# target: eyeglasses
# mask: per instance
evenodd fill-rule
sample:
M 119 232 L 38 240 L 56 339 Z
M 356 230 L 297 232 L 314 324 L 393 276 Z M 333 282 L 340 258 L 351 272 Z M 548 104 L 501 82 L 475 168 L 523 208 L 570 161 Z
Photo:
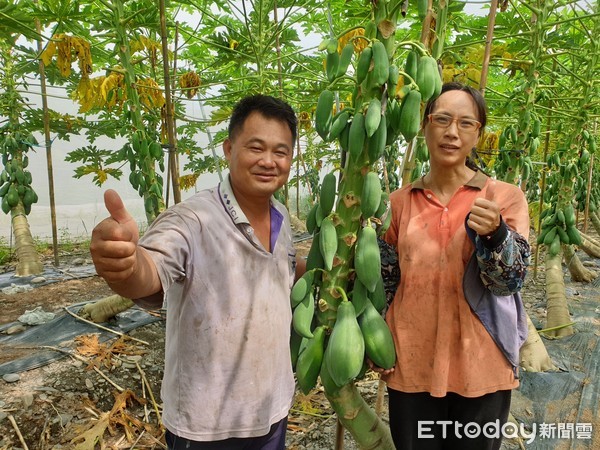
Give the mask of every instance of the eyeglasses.
M 474 119 L 466 118 L 454 118 L 450 116 L 443 114 L 429 114 L 428 117 L 430 123 L 436 127 L 445 128 L 449 127 L 453 122 L 456 122 L 459 131 L 468 132 L 476 132 L 480 128 L 482 124 L 478 121 Z

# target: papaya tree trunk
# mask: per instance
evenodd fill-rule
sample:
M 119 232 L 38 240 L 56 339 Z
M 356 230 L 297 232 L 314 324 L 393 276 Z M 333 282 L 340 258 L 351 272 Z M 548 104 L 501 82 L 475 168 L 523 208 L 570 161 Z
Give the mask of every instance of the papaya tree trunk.
M 332 394 L 326 390 L 325 394 L 335 412 L 340 422 L 351 434 L 361 449 L 372 449 L 391 450 L 395 449 L 389 429 L 380 419 L 375 412 L 365 401 L 354 383 L 349 383 Z
M 600 235 L 600 219 L 597 213 L 595 212 L 590 212 L 589 216 L 590 218 L 590 220 L 596 232 L 596 233 Z
M 134 304 L 131 300 L 115 294 L 101 299 L 96 302 L 87 304 L 81 309 L 80 314 L 83 318 L 93 321 L 95 323 L 102 323 L 107 321 L 118 314 L 134 306 Z
M 573 334 L 573 330 L 572 326 L 563 326 L 571 323 L 571 319 L 567 303 L 564 280 L 562 269 L 562 251 L 555 255 L 551 255 L 548 251 L 546 255 L 546 281 L 547 303 L 547 319 L 546 328 L 562 327 L 555 330 L 548 331 L 547 334 L 552 337 L 564 337 Z
M 583 242 L 579 247 L 587 254 L 592 257 L 596 258 L 600 258 L 600 243 L 588 235 L 584 234 L 585 233 L 580 232 L 581 237 Z
M 571 275 L 571 280 L 578 282 L 589 282 L 593 280 L 596 276 L 594 272 L 584 267 L 576 253 L 571 245 L 567 245 L 563 244 L 563 250 L 565 262 L 569 271 Z
M 44 269 L 41 259 L 37 251 L 26 216 L 24 206 L 20 200 L 18 205 L 12 208 L 11 213 L 12 226 L 15 239 L 15 251 L 18 262 L 16 266 L 15 275 L 21 277 L 26 276 L 37 275 L 41 274 Z
M 527 313 L 528 336 L 526 341 L 521 348 L 520 353 L 520 365 L 525 371 L 532 372 L 540 372 L 558 370 L 551 360 L 543 341 L 528 314 Z

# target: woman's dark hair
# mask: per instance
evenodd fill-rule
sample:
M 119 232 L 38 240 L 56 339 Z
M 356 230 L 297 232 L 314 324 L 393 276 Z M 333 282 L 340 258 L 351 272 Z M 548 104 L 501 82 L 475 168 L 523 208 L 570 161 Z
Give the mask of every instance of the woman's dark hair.
M 456 82 L 449 82 L 444 84 L 443 85 L 440 94 L 441 95 L 446 92 L 457 90 L 465 92 L 471 96 L 475 103 L 477 108 L 477 119 L 481 124 L 479 131 L 480 136 L 485 128 L 487 120 L 487 108 L 485 100 L 481 93 L 477 90 L 467 85 Z M 428 116 L 432 111 L 439 96 L 438 97 L 432 98 L 428 101 L 425 107 L 423 121 L 423 125 L 427 122 Z
M 481 93 L 477 90 L 469 86 L 456 82 L 450 82 L 443 84 L 440 94 L 441 95 L 446 92 L 457 90 L 465 92 L 470 95 L 476 104 L 478 120 L 481 124 L 481 128 L 479 130 L 479 137 L 483 134 L 487 121 L 487 108 L 485 100 Z M 465 164 L 470 168 L 474 170 L 478 170 L 489 176 L 489 175 L 481 166 L 483 165 L 481 159 L 477 153 L 475 148 L 473 148 L 470 156 L 466 159 Z M 423 127 L 427 122 L 428 116 L 432 111 L 439 96 L 429 100 L 425 107 L 423 121 Z M 479 161 L 481 165 L 477 164 L 476 161 Z
M 240 100 L 234 107 L 229 123 L 228 130 L 229 138 L 233 139 L 237 133 L 241 130 L 245 121 L 252 112 L 258 112 L 265 117 L 270 119 L 274 119 L 287 124 L 292 134 L 292 142 L 295 143 L 297 131 L 297 118 L 295 113 L 289 104 L 279 99 L 270 96 L 258 94 L 246 97 Z

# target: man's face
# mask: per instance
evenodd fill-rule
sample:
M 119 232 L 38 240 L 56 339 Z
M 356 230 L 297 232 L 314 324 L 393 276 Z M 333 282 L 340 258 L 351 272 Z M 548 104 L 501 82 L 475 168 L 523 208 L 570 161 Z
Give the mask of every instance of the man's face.
M 290 170 L 293 152 L 293 145 L 292 134 L 286 122 L 267 118 L 258 112 L 253 112 L 247 118 L 242 127 L 233 138 L 225 140 L 223 145 L 224 153 L 229 163 L 231 182 L 236 196 L 240 195 L 245 198 L 268 198 L 287 181 Z

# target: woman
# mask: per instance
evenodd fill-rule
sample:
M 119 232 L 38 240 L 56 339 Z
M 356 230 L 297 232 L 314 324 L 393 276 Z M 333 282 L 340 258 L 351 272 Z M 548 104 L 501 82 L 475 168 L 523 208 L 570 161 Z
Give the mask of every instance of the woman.
M 456 83 L 444 84 L 440 95 L 426 104 L 423 126 L 430 157 L 430 173 L 390 195 L 392 222 L 383 239 L 396 248 L 401 279 L 386 318 L 395 340 L 397 359 L 395 368 L 382 374 L 388 386 L 390 425 L 396 448 L 404 450 L 456 449 L 465 450 L 500 449 L 501 429 L 509 413 L 511 390 L 517 386 L 518 349 L 525 338 L 522 328 L 524 313 L 518 296 L 526 271 L 529 255 L 528 237 L 529 223 L 527 203 L 523 192 L 516 186 L 491 179 L 468 160 L 486 124 L 486 107 L 482 95 L 472 88 Z M 465 296 L 463 284 L 467 277 L 465 270 L 475 251 L 476 258 L 471 268 L 486 295 L 507 301 L 511 320 L 501 323 L 489 323 Z M 497 305 L 483 301 L 483 308 Z

